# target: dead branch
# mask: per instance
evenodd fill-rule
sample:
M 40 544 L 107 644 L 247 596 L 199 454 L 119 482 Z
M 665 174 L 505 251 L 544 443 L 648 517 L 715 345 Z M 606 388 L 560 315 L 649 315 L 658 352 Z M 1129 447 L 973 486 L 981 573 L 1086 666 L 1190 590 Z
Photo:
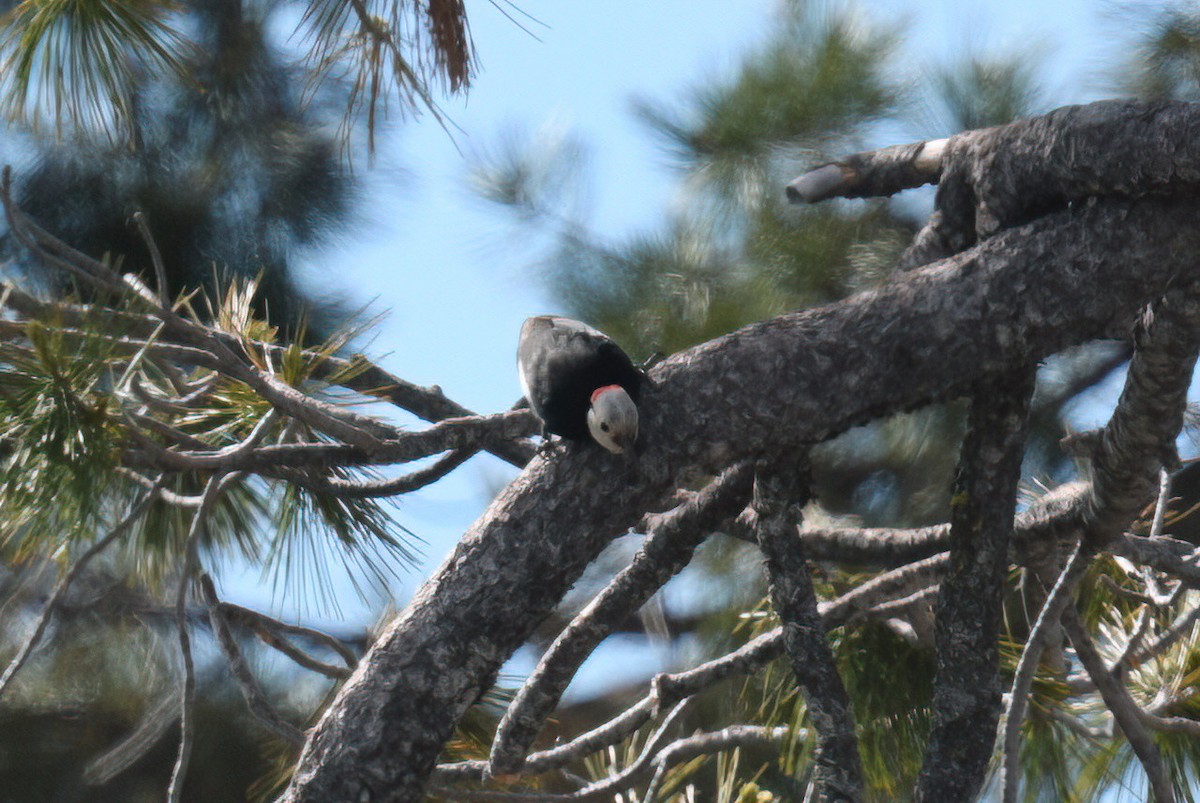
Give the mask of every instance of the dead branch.
M 580 612 L 547 650 L 510 705 L 498 726 L 490 758 L 490 771 L 495 774 L 506 774 L 518 770 L 530 745 L 583 661 L 618 624 L 639 608 L 668 580 L 686 566 L 699 543 L 724 519 L 736 513 L 747 502 L 753 470 L 749 463 L 741 462 L 728 469 L 701 492 L 667 516 L 657 519 L 657 527 L 646 539 L 628 566 Z

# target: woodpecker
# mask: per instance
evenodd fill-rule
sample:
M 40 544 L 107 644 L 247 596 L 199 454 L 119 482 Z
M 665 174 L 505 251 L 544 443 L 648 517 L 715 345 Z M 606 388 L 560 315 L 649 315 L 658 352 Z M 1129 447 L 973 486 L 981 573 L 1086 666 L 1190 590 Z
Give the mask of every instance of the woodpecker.
M 608 451 L 619 454 L 631 449 L 638 436 L 638 411 L 636 405 L 644 378 L 623 350 L 608 336 L 581 322 L 561 317 L 540 316 L 528 318 L 522 326 L 517 356 L 522 389 L 533 410 L 542 421 L 544 431 L 577 441 L 593 439 Z

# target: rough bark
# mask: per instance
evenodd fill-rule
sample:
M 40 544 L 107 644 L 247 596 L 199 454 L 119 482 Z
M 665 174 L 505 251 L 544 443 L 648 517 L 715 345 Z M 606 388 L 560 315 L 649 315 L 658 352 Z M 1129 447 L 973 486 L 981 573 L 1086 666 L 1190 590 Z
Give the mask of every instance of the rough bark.
M 901 281 L 828 307 L 781 316 L 683 352 L 659 366 L 644 403 L 643 443 L 636 468 L 585 446 L 537 459 L 494 503 L 403 613 L 387 628 L 310 736 L 287 800 L 416 800 L 442 744 L 463 712 L 491 682 L 499 668 L 604 546 L 670 490 L 674 478 L 687 468 L 711 468 L 766 448 L 817 442 L 870 418 L 955 395 L 983 374 L 1021 365 L 1096 335 L 1131 316 L 1179 274 L 1188 271 L 1200 237 L 1191 224 L 1198 210 L 1194 201 L 1103 201 L 1005 232 L 952 259 L 912 272 Z
M 738 513 L 747 501 L 754 469 L 746 462 L 735 464 L 694 497 L 667 516 L 652 531 L 628 566 L 567 625 L 545 652 L 498 724 L 490 758 L 490 770 L 497 775 L 519 771 L 533 742 L 583 662 L 599 644 L 613 632 L 618 624 L 648 601 L 653 594 L 689 563 L 696 548 L 723 520 Z
M 855 724 L 849 698 L 839 673 L 818 608 L 809 568 L 800 542 L 794 538 L 794 524 L 807 495 L 807 487 L 797 466 L 779 464 L 772 473 L 761 472 L 756 481 L 753 508 L 759 543 L 765 556 L 772 605 L 782 621 L 784 645 L 795 676 L 804 691 L 808 711 L 817 733 L 817 745 L 814 755 L 813 793 L 808 796 L 815 803 L 853 802 L 861 800 L 863 795 L 862 769 Z
M 1138 325 L 1137 345 L 1115 413 L 1103 430 L 1092 455 L 1093 489 L 1088 511 L 1088 542 L 1092 548 L 1101 548 L 1121 534 L 1126 526 L 1156 496 L 1159 472 L 1161 467 L 1173 468 L 1177 460 L 1173 445 L 1182 427 L 1192 373 L 1200 350 L 1200 289 L 1193 283 L 1169 292 L 1162 301 L 1149 308 Z
M 871 418 L 962 394 L 981 377 L 1025 366 L 1056 351 L 1122 327 L 1179 276 L 1191 273 L 1200 235 L 1194 225 L 1200 202 L 1187 194 L 1172 198 L 1100 199 L 1059 209 L 1026 224 L 1001 231 L 970 250 L 909 274 L 891 284 L 827 307 L 790 314 L 743 329 L 674 356 L 653 370 L 655 385 L 642 401 L 643 433 L 637 464 L 632 467 L 597 449 L 571 448 L 536 459 L 475 524 L 452 555 L 384 632 L 311 732 L 286 801 L 417 801 L 443 743 L 466 708 L 489 686 L 498 670 L 605 545 L 663 499 L 686 471 L 717 471 L 734 460 L 818 442 Z M 1189 186 L 1196 178 L 1173 164 L 1159 165 L 1153 147 L 1163 146 L 1164 159 L 1189 160 L 1194 173 L 1200 157 L 1143 129 L 1155 121 L 1137 120 L 1139 139 L 1088 142 L 1102 164 L 1141 163 Z M 1015 143 L 1003 171 L 1037 157 L 1038 141 Z M 1073 153 L 1073 165 L 1088 156 Z M 1195 134 L 1178 141 L 1200 142 Z
M 924 802 L 973 800 L 982 785 L 992 751 L 1001 707 L 1001 696 L 997 640 L 1018 483 L 1024 449 L 1028 410 L 1034 384 L 1034 370 L 1027 368 L 982 382 L 972 398 L 968 430 L 962 446 L 951 509 L 949 571 L 940 586 L 935 623 L 937 658 L 933 705 L 933 731 L 918 782 L 917 799 Z

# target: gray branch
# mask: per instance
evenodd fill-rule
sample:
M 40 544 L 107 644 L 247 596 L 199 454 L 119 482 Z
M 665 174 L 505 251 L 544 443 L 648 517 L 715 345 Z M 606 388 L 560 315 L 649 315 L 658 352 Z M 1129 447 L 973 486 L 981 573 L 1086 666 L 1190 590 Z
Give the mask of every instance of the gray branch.
M 806 705 L 817 733 L 812 801 L 860 801 L 863 796 L 862 768 L 852 708 L 827 637 L 827 630 L 820 614 L 805 553 L 792 534 L 799 512 L 807 498 L 806 471 L 785 458 L 774 463 L 773 470 L 762 466 L 756 479 L 752 513 L 755 518 L 759 544 L 765 556 L 772 605 L 782 621 L 784 645 L 794 673 L 805 694 Z
M 744 506 L 748 498 L 753 470 L 747 462 L 735 465 L 670 514 L 656 519 L 656 525 L 625 569 L 581 611 L 545 652 L 509 707 L 498 726 L 490 757 L 490 770 L 496 774 L 511 773 L 519 769 L 531 744 L 584 660 L 625 619 L 644 604 L 662 585 L 686 566 L 697 547 L 713 529 Z
M 951 509 L 950 566 L 940 585 L 935 624 L 937 659 L 933 703 L 933 728 L 918 782 L 916 800 L 954 802 L 974 799 L 982 785 L 993 750 L 996 727 L 1001 710 L 998 639 L 1004 583 L 1009 563 L 1009 546 L 1035 372 L 1029 367 L 982 382 L 972 398 L 967 433 L 962 446 Z
M 1143 722 L 1144 715 L 1125 687 L 1109 671 L 1073 606 L 1069 606 L 1063 614 L 1061 621 L 1078 657 L 1099 691 L 1105 703 L 1136 754 L 1147 776 L 1155 803 L 1174 803 L 1175 795 L 1160 753 Z
M 284 719 L 270 703 L 247 662 L 240 647 L 230 631 L 224 615 L 212 579 L 205 573 L 201 573 L 199 578 L 203 600 L 208 612 L 213 633 L 224 656 L 231 673 L 238 685 L 252 714 L 268 729 L 290 744 L 297 746 L 303 743 L 303 732 Z

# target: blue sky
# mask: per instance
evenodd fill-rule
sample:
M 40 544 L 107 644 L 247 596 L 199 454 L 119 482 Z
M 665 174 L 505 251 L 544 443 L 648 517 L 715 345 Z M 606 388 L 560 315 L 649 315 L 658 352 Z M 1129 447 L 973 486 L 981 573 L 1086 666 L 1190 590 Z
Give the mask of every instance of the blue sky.
M 561 311 L 539 282 L 535 257 L 506 217 L 471 194 L 467 179 L 469 154 L 492 146 L 508 132 L 549 129 L 570 131 L 589 145 L 590 201 L 588 220 L 597 232 L 613 238 L 654 227 L 672 200 L 674 179 L 669 158 L 630 112 L 633 98 L 682 99 L 690 88 L 732 70 L 741 54 L 768 33 L 777 0 L 517 0 L 538 23 L 496 0 L 538 37 L 523 32 L 487 0 L 467 0 L 471 28 L 482 69 L 467 97 L 443 104 L 456 129 L 453 142 L 432 118 L 397 123 L 384 130 L 375 166 L 358 165 L 366 184 L 360 222 L 308 262 L 313 282 L 387 314 L 367 352 L 395 374 L 421 384 L 439 384 L 452 398 L 482 413 L 504 409 L 520 396 L 513 358 L 520 321 L 532 314 Z M 857 5 L 868 22 L 907 33 L 901 62 L 911 67 L 960 53 L 965 42 L 979 53 L 1036 45 L 1045 60 L 1046 94 L 1057 102 L 1085 101 L 1099 96 L 1093 76 L 1104 66 L 1105 51 L 1093 43 L 1115 39 L 1114 23 L 1102 3 L 1019 0 L 990 4 L 934 0 L 880 0 Z M 399 605 L 436 566 L 513 471 L 493 458 L 478 458 L 440 484 L 401 500 L 398 518 L 426 541 L 424 562 L 392 589 Z M 226 570 L 223 592 L 236 600 L 328 622 L 339 621 L 333 614 L 295 608 L 293 599 L 279 602 L 251 571 Z M 342 624 L 363 624 L 378 614 L 382 600 L 360 603 L 344 582 L 339 582 Z M 912 131 L 893 135 L 904 140 L 916 137 Z

